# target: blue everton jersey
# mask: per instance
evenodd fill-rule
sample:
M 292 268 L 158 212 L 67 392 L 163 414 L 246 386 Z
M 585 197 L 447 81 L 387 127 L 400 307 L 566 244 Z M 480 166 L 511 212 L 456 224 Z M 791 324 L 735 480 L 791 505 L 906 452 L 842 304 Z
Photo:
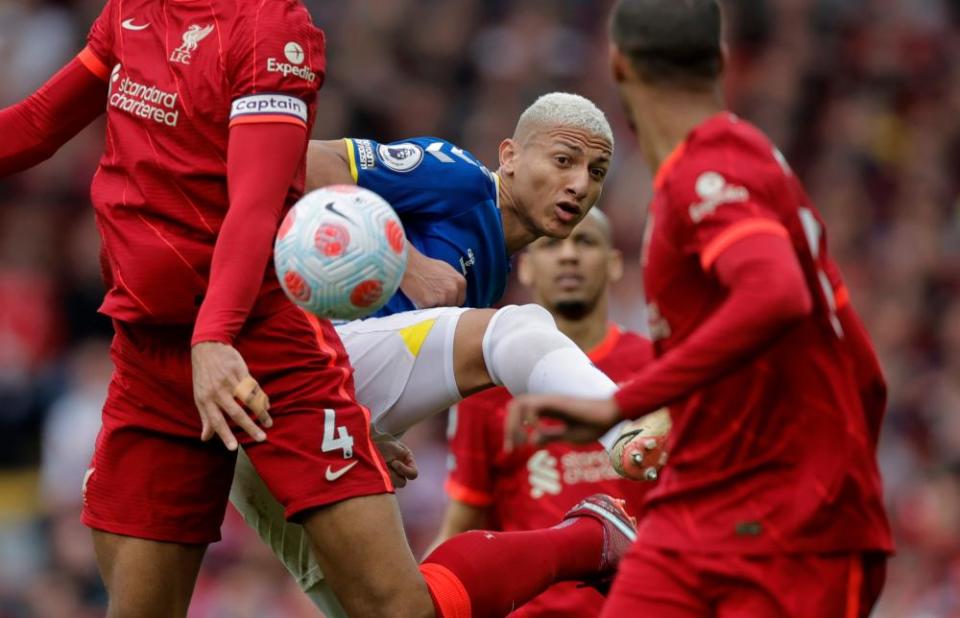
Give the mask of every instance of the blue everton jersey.
M 467 283 L 466 306 L 480 308 L 490 307 L 500 299 L 504 291 L 510 267 L 498 205 L 498 179 L 469 153 L 442 139 L 423 137 L 383 145 L 372 140 L 346 139 L 351 172 L 357 184 L 382 196 L 399 215 L 410 243 L 425 255 L 448 263 L 464 275 Z M 417 308 L 402 292 L 398 291 L 385 307 L 373 315 L 382 316 Z

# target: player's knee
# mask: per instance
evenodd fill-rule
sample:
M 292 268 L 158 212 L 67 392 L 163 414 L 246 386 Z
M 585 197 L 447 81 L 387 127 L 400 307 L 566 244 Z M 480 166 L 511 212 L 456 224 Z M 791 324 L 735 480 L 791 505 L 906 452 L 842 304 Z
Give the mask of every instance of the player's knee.
M 502 330 L 511 330 L 523 326 L 531 327 L 556 328 L 555 320 L 548 310 L 542 306 L 533 303 L 522 305 L 510 305 L 497 310 L 491 321 L 490 327 Z
M 534 331 L 556 331 L 557 327 L 553 317 L 544 307 L 534 304 L 510 305 L 497 310 L 490 319 L 485 331 L 482 344 L 484 356 L 488 357 L 496 352 L 508 338 L 514 335 Z
M 534 361 L 556 349 L 570 345 L 569 341 L 557 328 L 553 317 L 544 307 L 534 304 L 512 305 L 498 310 L 491 320 L 486 330 L 482 345 L 483 356 L 489 373 L 495 384 L 507 384 L 509 376 L 505 375 L 505 368 L 514 365 L 519 360 L 523 366 L 529 365 L 523 360 Z

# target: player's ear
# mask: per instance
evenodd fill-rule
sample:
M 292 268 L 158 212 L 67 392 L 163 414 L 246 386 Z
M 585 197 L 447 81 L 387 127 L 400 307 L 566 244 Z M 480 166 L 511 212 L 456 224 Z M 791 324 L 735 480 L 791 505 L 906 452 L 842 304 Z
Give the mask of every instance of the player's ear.
M 612 77 L 616 83 L 623 83 L 632 77 L 634 72 L 629 59 L 623 53 L 615 44 L 611 43 L 609 47 L 609 57 Z
M 622 278 L 624 271 L 623 255 L 621 251 L 616 249 L 610 249 L 608 259 L 608 282 L 613 283 L 617 282 Z
M 517 273 L 518 281 L 525 287 L 532 287 L 534 279 L 533 267 L 529 253 L 529 250 L 523 252 L 518 256 Z
M 517 145 L 512 138 L 507 138 L 500 143 L 499 150 L 499 157 L 500 169 L 507 174 L 513 174 L 515 167 L 515 161 L 517 154 Z

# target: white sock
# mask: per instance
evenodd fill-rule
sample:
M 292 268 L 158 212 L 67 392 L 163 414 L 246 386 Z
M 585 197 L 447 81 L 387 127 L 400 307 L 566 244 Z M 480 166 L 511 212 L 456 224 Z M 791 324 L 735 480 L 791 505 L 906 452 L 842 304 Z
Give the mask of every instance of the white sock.
M 617 389 L 616 384 L 594 366 L 585 353 L 571 340 L 558 330 L 552 316 L 544 307 L 532 305 L 509 306 L 499 310 L 492 318 L 483 339 L 483 352 L 488 372 L 496 384 L 505 386 L 514 395 L 530 393 L 537 394 L 555 394 L 586 398 L 603 399 L 610 397 Z

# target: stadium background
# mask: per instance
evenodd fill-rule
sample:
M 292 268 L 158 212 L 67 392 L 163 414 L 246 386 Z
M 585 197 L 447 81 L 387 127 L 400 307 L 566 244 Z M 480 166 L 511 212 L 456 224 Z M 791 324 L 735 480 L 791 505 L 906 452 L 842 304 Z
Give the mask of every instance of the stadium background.
M 881 448 L 887 500 L 900 547 L 877 616 L 960 616 L 960 248 L 960 123 L 960 32 L 960 3 L 956 0 L 728 0 L 731 63 L 727 83 L 732 108 L 767 131 L 792 161 L 828 221 L 831 248 L 843 266 L 855 304 L 865 317 L 887 371 L 892 393 Z M 104 594 L 98 583 L 88 532 L 78 523 L 79 487 L 99 421 L 99 409 L 109 377 L 109 323 L 94 313 L 102 293 L 97 259 L 98 241 L 88 200 L 89 182 L 101 150 L 102 124 L 96 123 L 42 167 L 0 183 L 0 561 L 0 616 L 79 617 L 103 615 Z M 650 179 L 635 148 L 607 72 L 605 23 L 610 1 L 355 0 L 348 2 L 307 1 L 317 23 L 328 32 L 329 67 L 314 135 L 326 139 L 347 135 L 385 140 L 435 134 L 456 141 L 493 167 L 499 139 L 510 134 L 518 113 L 538 95 L 558 88 L 583 93 L 605 108 L 618 134 L 617 153 L 601 204 L 615 222 L 616 243 L 628 254 L 627 275 L 614 291 L 613 315 L 623 324 L 642 329 L 644 318 L 637 254 Z M 0 0 L 0 108 L 30 93 L 82 46 L 86 30 L 100 9 L 100 0 Z M 208 552 L 191 615 L 199 617 L 280 617 L 310 615 L 309 609 L 269 554 L 231 517 L 225 526 L 225 540 Z M 445 500 L 441 488 L 445 463 L 442 419 L 408 434 L 424 476 L 400 493 L 411 541 L 418 552 L 430 540 Z

